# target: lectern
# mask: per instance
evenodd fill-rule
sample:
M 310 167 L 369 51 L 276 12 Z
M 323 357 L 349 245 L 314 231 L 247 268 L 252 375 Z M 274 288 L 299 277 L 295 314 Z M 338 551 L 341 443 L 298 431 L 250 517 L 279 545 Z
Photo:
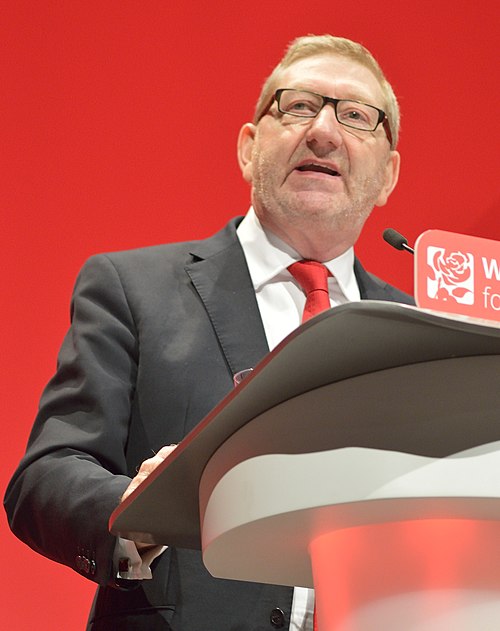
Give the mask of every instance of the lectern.
M 315 317 L 289 336 L 190 433 L 156 471 L 113 514 L 109 525 L 113 533 L 148 542 L 202 549 L 206 568 L 215 576 L 242 580 L 315 587 L 319 631 L 390 631 L 404 628 L 421 631 L 494 631 L 500 622 L 500 328 L 393 303 L 363 301 L 337 307 Z

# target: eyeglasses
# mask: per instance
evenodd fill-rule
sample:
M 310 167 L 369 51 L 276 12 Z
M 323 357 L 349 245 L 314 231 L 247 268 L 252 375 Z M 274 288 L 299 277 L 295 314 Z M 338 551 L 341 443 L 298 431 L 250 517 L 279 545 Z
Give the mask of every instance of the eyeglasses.
M 276 91 L 269 105 L 261 115 L 264 116 L 276 100 L 278 112 L 296 117 L 312 119 L 316 117 L 326 104 L 332 103 L 337 121 L 344 126 L 362 131 L 375 131 L 381 122 L 392 148 L 392 134 L 386 113 L 377 107 L 354 100 L 337 99 L 321 95 L 310 91 L 284 88 Z

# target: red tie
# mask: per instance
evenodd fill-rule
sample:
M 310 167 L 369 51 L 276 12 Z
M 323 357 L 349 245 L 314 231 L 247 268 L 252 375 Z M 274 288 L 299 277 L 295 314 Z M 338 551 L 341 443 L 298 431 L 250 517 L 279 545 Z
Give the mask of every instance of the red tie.
M 302 319 L 302 323 L 325 310 L 330 308 L 330 302 L 328 288 L 328 276 L 331 275 L 327 268 L 321 263 L 313 260 L 302 260 L 291 265 L 287 268 L 306 294 L 306 301 Z

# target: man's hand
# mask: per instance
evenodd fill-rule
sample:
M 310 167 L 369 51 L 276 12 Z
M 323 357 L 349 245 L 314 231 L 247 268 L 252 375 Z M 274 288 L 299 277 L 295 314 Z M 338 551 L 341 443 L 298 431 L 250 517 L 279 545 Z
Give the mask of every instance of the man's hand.
M 161 448 L 154 457 L 151 458 L 144 461 L 141 465 L 136 476 L 134 477 L 122 496 L 121 501 L 125 500 L 151 473 L 155 469 L 160 465 L 168 455 L 175 449 L 177 445 L 173 444 Z

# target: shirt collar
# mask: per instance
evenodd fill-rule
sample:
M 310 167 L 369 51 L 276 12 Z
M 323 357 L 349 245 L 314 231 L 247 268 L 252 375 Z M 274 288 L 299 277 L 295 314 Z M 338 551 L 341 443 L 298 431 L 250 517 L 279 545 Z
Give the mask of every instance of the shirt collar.
M 255 292 L 257 292 L 265 285 L 274 280 L 281 280 L 290 276 L 287 267 L 294 262 L 302 259 L 301 255 L 273 233 L 263 228 L 252 207 L 237 228 L 237 234 L 244 252 Z M 359 300 L 359 290 L 354 273 L 354 250 L 352 246 L 340 256 L 324 263 L 338 283 L 340 290 L 348 301 Z

